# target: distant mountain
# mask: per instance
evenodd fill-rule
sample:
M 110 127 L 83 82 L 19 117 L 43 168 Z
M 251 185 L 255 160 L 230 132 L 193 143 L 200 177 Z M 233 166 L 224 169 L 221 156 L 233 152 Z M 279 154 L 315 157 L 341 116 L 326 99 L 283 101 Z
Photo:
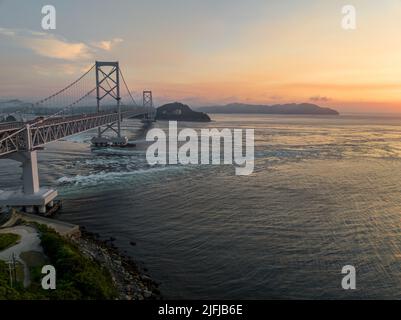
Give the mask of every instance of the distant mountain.
M 13 99 L 9 100 L 0 100 L 0 112 L 14 112 L 18 110 L 22 110 L 28 108 L 29 108 L 33 105 L 30 103 L 24 102 L 18 99 Z
M 314 104 L 305 103 L 297 104 L 289 104 L 265 105 L 258 105 L 235 103 L 222 106 L 216 106 L 200 107 L 196 110 L 209 113 L 216 113 L 233 114 L 237 113 L 250 114 L 276 114 L 309 115 L 339 115 L 338 111 L 328 108 L 324 108 Z
M 193 111 L 189 106 L 178 102 L 166 104 L 158 108 L 157 109 L 156 119 L 159 120 L 185 121 L 207 122 L 211 121 L 210 117 L 206 113 Z

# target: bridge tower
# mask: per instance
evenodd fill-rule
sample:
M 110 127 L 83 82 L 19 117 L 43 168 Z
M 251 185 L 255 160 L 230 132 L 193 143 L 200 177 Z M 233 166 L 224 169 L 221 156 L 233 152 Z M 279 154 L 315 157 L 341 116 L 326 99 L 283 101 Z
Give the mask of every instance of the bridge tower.
M 155 116 L 156 116 L 154 107 L 153 102 L 152 91 L 148 90 L 144 90 L 146 91 L 143 91 L 143 107 L 145 108 L 146 112 L 144 115 L 144 118 L 142 119 L 142 123 L 146 123 L 149 124 L 155 121 Z
M 148 91 L 143 91 L 143 107 L 148 108 L 153 108 L 153 104 L 152 91 L 146 90 Z
M 98 127 L 98 135 L 92 139 L 92 145 L 99 147 L 107 146 L 111 144 L 118 146 L 127 145 L 128 141 L 127 137 L 123 137 L 121 134 L 121 124 L 122 118 L 121 111 L 120 80 L 120 71 L 118 62 L 106 62 L 96 61 L 95 65 L 96 83 L 97 113 L 102 112 L 101 101 L 106 98 L 111 98 L 116 101 L 118 119 L 116 122 L 109 124 L 104 128 Z M 102 136 L 108 130 L 114 131 L 117 136 L 111 138 Z M 115 124 L 118 128 L 114 128 Z

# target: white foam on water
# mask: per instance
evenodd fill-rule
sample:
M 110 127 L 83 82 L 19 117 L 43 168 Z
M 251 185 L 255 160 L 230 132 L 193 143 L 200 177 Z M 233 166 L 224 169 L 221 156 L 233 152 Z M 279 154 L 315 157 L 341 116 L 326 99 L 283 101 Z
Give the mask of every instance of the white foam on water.
M 166 167 L 161 167 L 146 169 L 140 169 L 132 171 L 116 172 L 111 172 L 101 171 L 97 173 L 86 175 L 79 175 L 67 177 L 65 176 L 58 179 L 57 182 L 59 185 L 68 184 L 78 185 L 85 186 L 92 186 L 107 182 L 108 183 L 112 183 L 119 182 L 123 178 L 139 175 L 147 174 L 151 174 L 165 171 L 178 170 L 184 169 L 184 166 L 164 166 Z

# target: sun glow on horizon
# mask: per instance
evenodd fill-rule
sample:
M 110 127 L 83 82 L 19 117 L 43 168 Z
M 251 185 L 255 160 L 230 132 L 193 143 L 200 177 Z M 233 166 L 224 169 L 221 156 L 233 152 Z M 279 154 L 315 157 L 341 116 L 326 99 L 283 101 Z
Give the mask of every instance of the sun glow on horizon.
M 345 31 L 341 27 L 343 1 L 336 0 L 326 3 L 312 0 L 283 2 L 251 0 L 247 5 L 239 1 L 189 1 L 182 3 L 156 1 L 151 4 L 140 1 L 122 1 L 115 4 L 117 11 L 107 26 L 97 26 L 95 18 L 89 14 L 93 0 L 82 4 L 79 11 L 71 4 L 54 1 L 60 17 L 57 29 L 52 34 L 39 29 L 35 17 L 22 20 L 22 15 L 34 10 L 35 4 L 24 5 L 26 12 L 17 12 L 13 9 L 22 3 L 18 1 L 0 3 L 0 31 L 1 67 L 8 76 L 0 79 L 0 97 L 39 97 L 73 79 L 95 60 L 119 60 L 124 69 L 129 84 L 139 92 L 144 88 L 152 88 L 159 101 L 181 101 L 196 105 L 221 104 L 235 102 L 276 104 L 294 102 L 308 102 L 336 108 L 340 111 L 374 111 L 401 112 L 401 43 L 396 41 L 401 25 L 401 2 L 394 0 L 386 0 L 377 5 L 359 0 L 352 2 L 357 11 L 357 29 Z M 97 10 L 98 19 L 107 14 L 112 5 L 106 3 Z M 154 18 L 148 22 L 138 12 L 138 8 L 144 11 L 151 10 Z M 73 15 L 74 21 L 67 20 Z

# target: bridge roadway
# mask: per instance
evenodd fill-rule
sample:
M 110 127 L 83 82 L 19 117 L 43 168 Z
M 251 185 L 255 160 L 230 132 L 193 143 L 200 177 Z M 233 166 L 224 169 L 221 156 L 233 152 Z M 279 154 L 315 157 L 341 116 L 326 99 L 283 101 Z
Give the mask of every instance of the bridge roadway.
M 51 142 L 56 141 L 65 137 L 83 132 L 102 126 L 111 124 L 118 121 L 118 113 L 106 111 L 97 113 L 61 117 L 55 117 L 41 120 L 37 119 L 23 123 L 19 122 L 14 124 L 8 123 L 0 126 L 0 158 L 9 155 L 18 151 L 29 150 L 33 150 Z M 121 111 L 121 118 L 129 118 L 142 115 L 148 113 L 147 108 L 141 107 L 133 107 L 128 111 Z

